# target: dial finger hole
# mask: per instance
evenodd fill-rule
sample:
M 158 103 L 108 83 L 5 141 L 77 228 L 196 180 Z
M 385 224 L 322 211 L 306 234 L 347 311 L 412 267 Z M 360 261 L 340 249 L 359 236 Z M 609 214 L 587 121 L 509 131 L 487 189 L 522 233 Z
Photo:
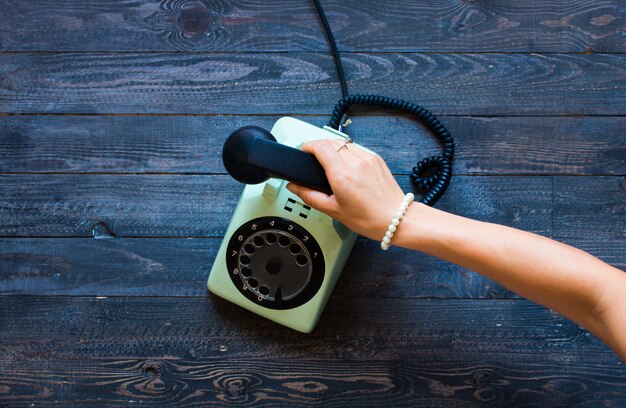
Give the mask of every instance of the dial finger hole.
M 252 274 L 252 270 L 249 268 L 245 267 L 241 269 L 241 272 L 242 276 L 246 277 L 250 277 Z
M 253 241 L 256 246 L 259 247 L 263 246 L 265 243 L 265 241 L 263 237 L 259 235 L 258 235 L 254 237 Z
M 298 254 L 301 250 L 301 248 L 300 246 L 296 244 L 292 244 L 289 248 L 290 253 L 294 255 Z
M 306 256 L 302 255 L 298 255 L 296 258 L 296 262 L 299 266 L 303 266 L 307 264 L 308 260 L 308 259 Z
M 242 255 L 240 258 L 240 260 L 241 264 L 245 265 L 249 265 L 251 260 L 250 261 L 250 257 L 246 255 Z
M 254 254 L 255 250 L 255 247 L 252 245 L 248 243 L 249 244 L 244 245 L 244 251 L 249 254 L 251 255 Z
M 260 291 L 258 292 L 265 296 L 267 296 L 268 295 L 270 291 L 269 290 L 266 286 L 260 286 L 258 290 Z
M 290 243 L 290 242 L 289 238 L 283 235 L 281 235 L 278 239 L 279 245 L 285 247 L 289 245 Z
M 247 282 L 250 287 L 252 288 L 256 288 L 258 285 L 258 281 L 254 278 L 249 278 Z
M 276 243 L 277 240 L 276 235 L 272 233 L 268 233 L 267 235 L 266 233 L 266 238 L 265 238 L 268 243 L 268 244 L 272 245 L 272 244 Z

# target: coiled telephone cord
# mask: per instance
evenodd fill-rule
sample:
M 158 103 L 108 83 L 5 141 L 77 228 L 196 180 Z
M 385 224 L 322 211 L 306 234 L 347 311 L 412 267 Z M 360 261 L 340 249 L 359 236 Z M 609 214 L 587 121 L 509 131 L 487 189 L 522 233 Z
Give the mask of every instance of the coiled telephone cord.
M 336 129 L 340 129 L 344 117 L 347 113 L 349 107 L 355 105 L 376 106 L 404 111 L 414 116 L 428 128 L 437 137 L 443 148 L 443 153 L 439 156 L 432 156 L 418 162 L 413 168 L 410 177 L 412 184 L 423 197 L 418 201 L 430 206 L 434 205 L 445 192 L 450 182 L 452 174 L 452 163 L 455 147 L 453 138 L 444 125 L 431 112 L 415 103 L 377 95 L 349 95 L 343 67 L 334 36 L 324 12 L 318 0 L 313 0 L 323 26 L 334 60 L 342 92 L 342 98 L 334 107 L 328 126 Z

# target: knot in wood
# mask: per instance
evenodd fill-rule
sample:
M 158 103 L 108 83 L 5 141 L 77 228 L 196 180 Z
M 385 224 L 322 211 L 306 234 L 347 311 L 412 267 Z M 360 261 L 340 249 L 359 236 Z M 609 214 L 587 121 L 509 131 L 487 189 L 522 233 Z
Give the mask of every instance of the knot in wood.
M 159 374 L 160 366 L 158 363 L 154 362 L 147 362 L 143 364 L 143 370 L 145 374 L 151 377 L 155 377 Z
M 206 8 L 198 6 L 182 9 L 178 17 L 177 22 L 178 27 L 186 34 L 192 36 L 200 35 L 206 32 L 211 22 L 210 13 Z

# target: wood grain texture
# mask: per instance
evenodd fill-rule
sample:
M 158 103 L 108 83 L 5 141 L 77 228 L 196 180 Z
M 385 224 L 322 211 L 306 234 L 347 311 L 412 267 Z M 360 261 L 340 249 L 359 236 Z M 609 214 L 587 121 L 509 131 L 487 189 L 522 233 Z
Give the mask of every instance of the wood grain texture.
M 0 239 L 0 294 L 123 296 L 206 296 L 206 281 L 222 240 L 218 238 L 165 239 L 91 239 L 87 238 L 57 239 L 42 238 L 22 239 Z M 515 294 L 479 275 L 454 265 L 423 254 L 394 247 L 384 254 L 377 250 L 378 242 L 362 239 L 357 243 L 344 269 L 333 296 L 343 298 L 365 297 L 370 298 L 441 298 L 452 299 L 481 298 L 485 299 L 516 298 Z M 617 268 L 626 269 L 626 240 L 588 240 L 565 241 L 596 256 Z
M 470 356 L 474 361 L 501 353 L 503 360 L 515 361 L 516 355 L 536 354 L 537 359 L 546 362 L 568 362 L 585 361 L 585 354 L 615 364 L 620 360 L 601 342 L 585 330 L 554 312 L 524 300 L 375 299 L 331 297 L 318 326 L 312 334 L 303 334 L 274 323 L 215 296 L 177 298 L 169 297 L 0 296 L 2 361 L 20 356 L 45 358 L 125 356 L 132 357 L 162 356 L 163 351 L 184 358 L 199 357 L 281 358 L 336 359 L 366 361 L 402 359 L 411 356 L 439 361 L 455 360 Z M 385 337 L 381 338 L 380 331 L 384 327 Z
M 0 0 L 0 408 L 40 406 L 215 406 L 570 407 L 626 407 L 626 369 L 622 361 L 589 332 L 549 310 L 526 301 L 479 275 L 424 255 L 394 247 L 383 255 L 374 241 L 359 239 L 316 330 L 307 336 L 282 327 L 207 293 L 206 279 L 242 186 L 223 173 L 220 155 L 223 139 L 236 127 L 252 123 L 268 127 L 281 115 L 295 115 L 321 126 L 340 95 L 335 67 L 313 6 L 310 0 L 68 0 L 63 2 Z M 587 251 L 623 270 L 626 265 L 625 236 L 626 5 L 623 0 L 393 1 L 321 0 L 340 45 L 351 92 L 381 94 L 421 103 L 444 120 L 457 140 L 456 176 L 438 208 L 551 236 Z M 362 114 L 349 129 L 356 140 L 381 153 L 397 174 L 406 174 L 416 159 L 439 151 L 430 135 L 406 117 L 380 117 L 388 112 L 354 109 L 351 114 Z M 409 191 L 407 175 L 401 175 L 401 186 Z
M 38 295 L 51 294 L 113 296 L 117 295 L 140 296 L 203 296 L 207 294 L 206 281 L 222 239 L 120 239 L 90 239 L 86 238 L 58 239 L 41 238 L 37 239 L 0 239 L 0 294 L 28 293 Z
M 34 1 L 29 4 L 11 0 L 1 0 L 0 5 L 12 18 L 0 23 L 0 34 L 3 40 L 1 50 L 8 51 L 173 51 L 231 52 L 235 51 L 248 52 L 270 51 L 277 52 L 305 50 L 312 51 L 326 51 L 328 47 L 312 2 L 307 0 L 289 1 L 246 1 L 194 0 L 130 1 L 124 0 L 68 1 L 60 3 L 42 0 Z
M 7 365 L 7 370 L 15 379 L 5 382 L 6 395 L 0 395 L 0 402 L 8 402 L 10 407 L 27 407 L 33 400 L 36 406 L 52 406 L 60 404 L 69 407 L 134 405 L 166 407 L 228 406 L 291 407 L 328 406 L 349 408 L 378 406 L 411 407 L 480 407 L 589 406 L 619 406 L 626 401 L 623 385 L 624 371 L 617 366 L 601 362 L 578 362 L 573 364 L 522 362 L 512 363 L 487 359 L 476 362 L 427 363 L 410 359 L 379 362 L 350 362 L 343 360 L 316 360 L 304 359 L 282 360 L 269 359 L 197 358 L 184 359 L 167 356 L 147 359 L 132 357 L 95 359 L 90 357 L 62 362 L 52 360 L 42 373 L 39 361 L 26 360 L 23 364 Z
M 606 239 L 620 239 L 626 237 L 626 177 L 554 177 L 554 235 L 560 237 L 592 237 Z M 621 248 L 626 252 L 626 246 Z
M 626 9 L 622 1 L 587 1 L 527 0 L 522 3 L 494 0 L 477 2 L 469 1 L 440 0 L 425 2 L 417 0 L 380 3 L 354 0 L 348 1 L 335 0 L 323 2 L 342 50 L 361 51 L 403 51 L 530 52 L 550 51 L 554 52 L 583 51 L 605 52 L 624 51 L 623 35 L 626 30 Z
M 339 90 L 332 60 L 329 56 L 315 53 L 252 54 L 0 54 L 0 113 L 129 113 L 246 114 L 327 114 L 339 98 Z M 381 94 L 421 103 L 437 114 L 472 115 L 622 115 L 626 112 L 624 80 L 626 73 L 626 59 L 621 55 L 507 54 L 351 54 L 343 59 L 351 92 Z
M 0 172 L 42 172 L 87 173 L 91 172 L 124 173 L 224 173 L 221 157 L 223 141 L 236 128 L 252 124 L 270 129 L 279 116 L 262 116 L 0 116 Z M 442 120 L 454 136 L 457 147 L 454 168 L 455 174 L 567 174 L 626 175 L 626 117 L 471 117 L 442 116 Z M 441 151 L 431 134 L 409 117 L 352 115 L 353 124 L 347 130 L 355 140 L 383 155 L 393 172 L 406 173 L 419 159 Z M 327 115 L 298 117 L 317 126 L 326 125 Z
M 158 406 L 226 405 L 258 403 L 263 406 L 325 405 L 340 406 L 367 406 L 389 404 L 396 406 L 534 406 L 547 400 L 564 406 L 587 402 L 618 406 L 626 400 L 626 371 L 615 355 L 586 331 L 550 311 L 521 300 L 505 301 L 397 300 L 389 301 L 333 298 L 314 334 L 304 335 L 279 326 L 216 298 L 109 298 L 0 296 L 0 322 L 5 329 L 0 332 L 0 372 L 8 374 L 0 379 L 0 401 L 11 405 L 34 402 L 38 404 L 120 404 L 134 400 Z M 380 327 L 385 327 L 385 338 L 380 337 Z
M 110 232 L 116 236 L 147 237 L 167 236 L 176 237 L 201 237 L 222 236 L 243 186 L 227 175 L 194 176 L 189 175 L 1 175 L 0 180 L 0 236 L 31 236 L 35 237 L 92 236 Z M 454 179 L 447 193 L 438 204 L 439 208 L 478 219 L 496 222 L 547 235 L 551 235 L 551 181 L 549 177 L 485 177 L 459 176 Z M 409 190 L 409 176 L 398 178 L 402 188 Z
M 212 52 L 221 51 L 257 52 L 262 51 L 324 51 L 328 48 L 316 13 L 311 1 L 221 1 L 205 0 L 149 1 L 103 0 L 86 2 L 76 0 L 60 2 L 1 0 L 0 9 L 12 17 L 0 20 L 0 51 L 162 51 L 191 50 Z M 498 0 L 483 2 L 461 2 L 452 0 L 420 1 L 387 1 L 382 7 L 376 1 L 321 1 L 342 51 L 350 51 L 547 52 L 624 52 L 625 11 L 624 2 L 617 0 L 527 0 L 519 4 Z

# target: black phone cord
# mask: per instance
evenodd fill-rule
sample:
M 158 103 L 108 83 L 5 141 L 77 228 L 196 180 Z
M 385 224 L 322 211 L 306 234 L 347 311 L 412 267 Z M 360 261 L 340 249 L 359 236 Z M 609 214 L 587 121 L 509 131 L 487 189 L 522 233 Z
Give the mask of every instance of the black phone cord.
M 444 125 L 431 112 L 415 103 L 377 95 L 349 95 L 342 63 L 333 34 L 325 14 L 318 0 L 313 0 L 324 29 L 336 67 L 343 96 L 335 106 L 330 119 L 328 126 L 335 129 L 340 129 L 343 118 L 346 114 L 349 107 L 353 105 L 378 106 L 400 110 L 413 115 L 423 123 L 432 131 L 442 145 L 443 149 L 443 155 L 429 157 L 417 163 L 413 168 L 410 177 L 412 184 L 422 195 L 420 202 L 430 206 L 434 205 L 445 192 L 450 182 L 452 174 L 452 164 L 455 148 L 454 140 Z

